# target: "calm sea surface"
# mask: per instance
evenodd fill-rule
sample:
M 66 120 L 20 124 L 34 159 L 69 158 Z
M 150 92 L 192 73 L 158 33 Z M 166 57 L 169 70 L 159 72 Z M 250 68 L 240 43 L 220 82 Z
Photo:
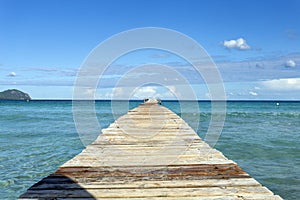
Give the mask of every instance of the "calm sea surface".
M 226 121 L 221 135 L 215 147 L 220 150 L 229 158 L 237 162 L 243 169 L 268 188 L 285 199 L 296 200 L 300 199 L 300 102 L 280 102 L 279 106 L 274 102 L 228 102 Z M 57 167 L 76 155 L 84 148 L 75 129 L 72 113 L 72 101 L 34 101 L 28 102 L 0 101 L 0 189 L 1 199 L 15 199 L 29 187 L 37 181 L 55 171 Z M 211 113 L 211 102 L 199 102 L 200 113 L 195 108 L 195 103 L 189 102 L 181 105 L 177 102 L 163 102 L 165 106 L 182 116 L 194 128 L 198 126 L 198 135 L 204 138 L 210 121 Z M 100 101 L 95 103 L 96 111 L 100 126 L 104 128 L 114 121 L 114 118 L 126 113 L 127 108 L 135 108 L 140 102 L 125 102 L 118 102 L 115 107 L 113 116 L 110 101 Z

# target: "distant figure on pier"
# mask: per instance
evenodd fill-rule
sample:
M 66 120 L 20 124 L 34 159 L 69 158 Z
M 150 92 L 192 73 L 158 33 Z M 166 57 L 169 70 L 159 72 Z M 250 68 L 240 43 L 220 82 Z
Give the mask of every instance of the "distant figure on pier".
M 151 104 L 157 104 L 161 105 L 161 100 L 158 98 L 145 98 L 144 101 L 144 103 Z

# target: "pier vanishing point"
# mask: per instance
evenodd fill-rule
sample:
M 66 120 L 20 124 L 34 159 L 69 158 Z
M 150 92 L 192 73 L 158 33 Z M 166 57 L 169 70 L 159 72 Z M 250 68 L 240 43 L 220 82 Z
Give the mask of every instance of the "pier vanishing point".
M 262 185 L 244 171 L 233 161 L 228 159 L 219 151 L 210 147 L 207 143 L 201 140 L 192 128 L 180 117 L 154 100 L 150 100 L 129 111 L 118 119 L 102 132 L 94 142 L 86 147 L 81 153 L 65 163 L 54 173 L 44 178 L 32 186 L 18 198 L 22 200 L 29 199 L 63 199 L 68 200 L 75 199 L 90 200 L 95 199 L 118 200 L 124 199 L 139 200 L 214 200 L 218 199 L 231 200 L 277 200 L 281 198 Z

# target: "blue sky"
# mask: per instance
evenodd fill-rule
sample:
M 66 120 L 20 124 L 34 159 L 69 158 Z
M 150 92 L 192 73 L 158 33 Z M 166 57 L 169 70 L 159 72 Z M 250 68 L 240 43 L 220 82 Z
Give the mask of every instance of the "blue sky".
M 41 1 L 27 0 L 0 0 L 0 90 L 15 88 L 27 91 L 34 99 L 71 99 L 72 95 L 74 82 L 78 69 L 93 48 L 106 39 L 117 33 L 131 29 L 145 27 L 160 27 L 176 30 L 192 38 L 202 45 L 217 65 L 223 79 L 228 99 L 269 99 L 300 100 L 300 1 L 294 0 L 247 0 L 179 1 L 166 0 L 162 1 L 136 1 L 132 0 L 122 1 L 107 1 L 45 0 Z M 157 51 L 146 51 L 127 58 L 118 59 L 111 73 L 116 77 L 129 66 L 152 62 L 167 64 L 175 68 L 179 68 L 184 64 L 179 59 Z M 157 87 L 147 87 L 139 89 L 134 97 L 141 98 L 148 94 L 165 97 Z M 209 95 L 203 84 L 194 83 L 199 99 L 206 99 Z M 98 98 L 107 98 L 112 89 L 107 85 L 104 91 L 99 91 Z

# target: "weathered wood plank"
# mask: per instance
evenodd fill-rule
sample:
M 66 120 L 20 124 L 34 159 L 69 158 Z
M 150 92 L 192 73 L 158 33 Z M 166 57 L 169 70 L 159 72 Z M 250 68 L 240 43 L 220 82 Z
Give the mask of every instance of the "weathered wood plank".
M 272 195 L 267 196 L 265 195 L 263 196 L 255 195 L 255 197 L 243 196 L 220 196 L 200 197 L 202 196 L 196 197 L 184 197 L 184 200 L 255 200 L 280 200 L 282 199 L 278 196 Z M 131 200 L 178 200 L 178 197 L 142 197 L 140 198 L 128 198 Z M 112 198 L 62 198 L 57 198 L 57 200 L 99 200 L 112 200 Z M 127 198 L 113 198 L 114 199 L 129 199 Z
M 169 181 L 159 180 L 155 181 L 149 180 L 129 182 L 124 180 L 115 181 L 111 181 L 103 180 L 105 181 L 97 180 L 93 181 L 90 179 L 78 179 L 78 184 L 68 180 L 62 181 L 61 178 L 57 178 L 53 177 L 54 178 L 44 179 L 37 184 L 31 187 L 32 190 L 45 189 L 74 189 L 87 188 L 94 189 L 92 188 L 107 189 L 115 189 L 122 188 L 127 189 L 150 188 L 158 188 L 162 187 L 167 188 L 186 188 L 209 187 L 228 187 L 251 186 L 261 186 L 258 182 L 252 178 L 243 178 L 221 179 L 213 179 L 191 180 L 178 180 L 174 181 L 170 180 Z
M 43 190 L 30 190 L 27 192 L 28 196 L 33 197 L 48 197 L 52 198 L 57 197 L 92 197 L 90 196 L 101 198 L 128 198 L 151 197 L 182 197 L 205 196 L 221 196 L 248 195 L 250 194 L 254 196 L 257 195 L 273 195 L 270 191 L 264 187 L 250 186 L 244 187 L 226 187 L 186 188 L 150 188 L 128 189 L 121 188 L 115 189 L 86 189 L 83 192 L 82 189 L 54 190 L 49 189 Z

